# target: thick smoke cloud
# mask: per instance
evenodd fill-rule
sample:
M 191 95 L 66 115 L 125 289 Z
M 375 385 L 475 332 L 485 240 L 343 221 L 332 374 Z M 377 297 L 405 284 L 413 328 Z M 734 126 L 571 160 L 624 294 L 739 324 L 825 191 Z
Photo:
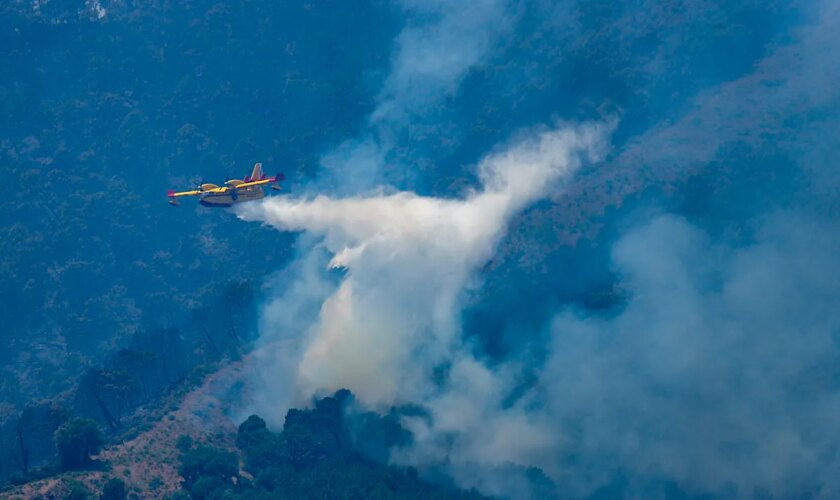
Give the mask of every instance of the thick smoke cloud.
M 390 71 L 377 98 L 377 104 L 367 121 L 367 129 L 357 138 L 346 141 L 322 157 L 322 174 L 313 186 L 317 192 L 329 192 L 345 196 L 354 196 L 386 184 L 385 166 L 394 162 L 391 156 L 397 135 L 405 132 L 408 120 L 419 121 L 457 88 L 468 71 L 487 57 L 507 29 L 511 18 L 504 2 L 492 0 L 469 4 L 444 0 L 428 2 L 406 1 L 397 3 L 410 20 L 395 41 Z M 317 242 L 317 238 L 305 236 L 299 243 L 299 256 L 267 286 L 274 292 L 261 317 L 261 347 L 254 355 L 259 368 L 254 375 L 257 388 L 252 395 L 254 408 L 269 417 L 283 414 L 293 404 L 304 404 L 311 394 L 289 382 L 298 379 L 295 371 L 306 342 L 299 335 L 317 321 L 321 306 L 338 286 L 332 277 L 324 275 L 323 270 L 331 256 Z M 417 205 L 436 206 L 431 200 L 421 201 Z M 402 198 L 416 198 L 408 193 Z M 399 197 L 389 201 L 393 206 Z
M 459 338 L 458 299 L 477 267 L 488 260 L 510 217 L 567 179 L 585 161 L 593 161 L 603 156 L 608 125 L 586 124 L 543 131 L 485 159 L 477 166 L 481 187 L 461 200 L 430 198 L 406 192 L 363 197 L 333 199 L 325 196 L 308 199 L 274 197 L 262 203 L 244 206 L 238 213 L 242 219 L 263 221 L 285 231 L 302 231 L 322 237 L 325 250 L 331 255 L 330 266 L 346 269 L 346 274 L 336 290 L 323 302 L 318 319 L 303 349 L 295 377 L 295 386 L 305 394 L 348 387 L 367 405 L 383 408 L 396 404 L 424 400 L 434 391 L 433 374 L 436 368 L 451 362 L 455 352 L 462 348 Z
M 839 7 L 823 2 L 813 24 L 794 31 L 744 75 L 699 92 L 681 111 L 634 137 L 587 176 L 571 179 L 580 162 L 604 157 L 608 124 L 540 130 L 486 157 L 478 166 L 479 188 L 458 199 L 439 199 L 385 189 L 371 193 L 368 186 L 350 186 L 347 196 L 284 197 L 241 208 L 240 216 L 306 235 L 301 258 L 288 272 L 294 279 L 267 308 L 262 328 L 268 359 L 259 366 L 269 388 L 258 393 L 280 419 L 283 409 L 321 392 L 349 386 L 372 409 L 407 403 L 421 406 L 428 414 L 403 417 L 402 424 L 413 433 L 413 445 L 391 451 L 393 463 L 416 465 L 429 475 L 441 471 L 462 487 L 475 487 L 488 494 L 524 498 L 544 495 L 546 489 L 564 498 L 595 495 L 649 498 L 712 494 L 723 498 L 815 496 L 829 499 L 839 495 L 836 477 L 840 410 L 840 289 L 836 149 L 839 59 L 830 42 L 840 23 Z M 652 186 L 670 208 L 693 176 L 713 178 L 703 207 L 653 217 L 622 230 L 612 242 L 609 265 L 623 303 L 607 313 L 559 306 L 541 332 L 527 332 L 531 348 L 488 362 L 478 347 L 466 341 L 459 316 L 465 292 L 482 288 L 482 265 L 491 259 L 512 217 L 569 180 L 588 206 L 615 195 L 603 187 L 612 183 L 623 197 Z M 406 119 L 453 87 L 495 43 L 483 30 L 460 63 L 429 74 L 429 91 L 411 93 L 412 71 L 401 69 L 401 57 L 422 59 L 419 41 L 405 41 L 432 32 L 410 25 L 397 43 L 400 48 L 361 149 L 349 143 L 327 158 L 342 168 L 354 165 L 375 177 L 389 158 L 381 138 L 403 127 Z M 546 208 L 544 221 L 559 220 L 573 202 Z M 539 467 L 551 480 L 542 478 L 528 467 Z M 784 168 L 763 161 L 783 159 Z
M 835 451 L 840 435 L 834 421 L 840 413 L 840 393 L 837 381 L 840 347 L 836 333 L 840 330 L 840 253 L 840 226 L 801 215 L 780 214 L 764 217 L 759 226 L 759 236 L 754 243 L 738 248 L 714 242 L 707 234 L 677 216 L 662 216 L 624 236 L 614 247 L 613 262 L 631 298 L 621 314 L 610 320 L 586 318 L 569 311 L 559 314 L 553 323 L 550 352 L 538 384 L 545 393 L 546 410 L 564 442 L 556 451 L 576 454 L 576 465 L 566 464 L 562 472 L 577 479 L 586 477 L 586 468 L 617 468 L 632 477 L 644 477 L 652 472 L 673 480 L 692 493 L 714 492 L 727 496 L 750 496 L 756 491 L 782 498 L 820 492 L 823 497 L 837 496 Z
M 687 494 L 717 494 L 723 497 L 749 497 L 756 493 L 788 498 L 806 493 L 828 498 L 838 495 L 836 450 L 840 436 L 835 424 L 840 411 L 840 385 L 837 381 L 840 350 L 837 334 L 840 329 L 840 227 L 834 222 L 790 213 L 767 216 L 758 225 L 758 238 L 747 246 L 731 246 L 719 243 L 683 218 L 664 214 L 624 235 L 614 246 L 612 261 L 629 301 L 618 316 L 610 319 L 597 318 L 571 309 L 558 314 L 550 326 L 549 353 L 536 380 L 511 403 L 509 399 L 526 372 L 525 360 L 513 360 L 492 368 L 467 357 L 454 361 L 445 390 L 426 402 L 433 418 L 405 419 L 416 439 L 415 445 L 394 455 L 398 463 L 445 464 L 461 484 L 495 494 L 526 497 L 534 494 L 521 471 L 510 470 L 509 465 L 539 466 L 553 479 L 563 496 L 578 497 L 611 487 L 620 477 L 629 478 L 625 493 L 637 497 L 663 496 L 671 481 Z

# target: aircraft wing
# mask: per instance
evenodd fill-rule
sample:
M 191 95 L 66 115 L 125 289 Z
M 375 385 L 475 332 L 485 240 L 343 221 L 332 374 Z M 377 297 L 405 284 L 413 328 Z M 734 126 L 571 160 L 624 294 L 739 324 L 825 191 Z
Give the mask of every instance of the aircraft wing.
M 269 178 L 246 182 L 240 183 L 230 187 L 234 187 L 236 189 L 240 189 L 255 186 L 259 186 L 271 183 L 279 182 L 285 178 L 282 173 L 277 175 Z
M 168 198 L 173 198 L 177 197 L 198 195 L 202 193 L 202 190 L 193 190 L 178 192 L 173 191 L 175 190 L 170 190 L 167 194 Z
M 179 197 L 188 196 L 194 196 L 203 193 L 203 191 L 199 189 L 200 190 L 193 190 L 177 192 L 173 190 L 169 190 L 167 194 L 169 199 L 169 203 L 178 207 L 179 203 L 175 200 Z

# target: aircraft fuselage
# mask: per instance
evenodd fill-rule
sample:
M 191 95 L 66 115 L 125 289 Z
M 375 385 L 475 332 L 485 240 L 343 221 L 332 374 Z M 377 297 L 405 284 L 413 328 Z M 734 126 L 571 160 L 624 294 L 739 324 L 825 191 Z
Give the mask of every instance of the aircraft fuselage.
M 222 208 L 229 207 L 237 203 L 248 201 L 252 201 L 264 198 L 265 194 L 262 186 L 254 186 L 235 190 L 230 190 L 220 193 L 205 193 L 200 196 L 200 204 L 207 207 Z

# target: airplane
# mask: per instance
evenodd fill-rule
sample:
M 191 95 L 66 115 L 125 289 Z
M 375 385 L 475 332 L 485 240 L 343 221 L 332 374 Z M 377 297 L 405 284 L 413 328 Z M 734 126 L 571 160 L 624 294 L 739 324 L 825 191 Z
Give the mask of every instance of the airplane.
M 261 199 L 265 196 L 262 186 L 270 183 L 273 190 L 280 190 L 279 182 L 285 179 L 282 173 L 267 178 L 262 169 L 262 163 L 256 163 L 251 174 L 243 180 L 235 179 L 225 181 L 225 187 L 210 183 L 202 183 L 194 190 L 178 192 L 170 189 L 167 194 L 170 205 L 179 206 L 177 199 L 184 196 L 199 196 L 199 201 L 201 205 L 209 207 L 229 207 L 236 203 Z

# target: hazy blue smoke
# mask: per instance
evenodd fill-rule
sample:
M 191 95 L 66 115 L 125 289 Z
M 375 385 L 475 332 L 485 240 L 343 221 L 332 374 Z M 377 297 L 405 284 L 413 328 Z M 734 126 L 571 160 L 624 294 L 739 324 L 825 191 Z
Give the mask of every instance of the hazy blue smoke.
M 374 183 L 348 187 L 343 196 L 276 198 L 240 210 L 240 217 L 307 234 L 301 260 L 292 266 L 277 298 L 266 309 L 262 335 L 267 344 L 281 339 L 276 357 L 261 365 L 268 387 L 260 396 L 277 410 L 319 392 L 347 386 L 374 410 L 401 403 L 421 404 L 430 415 L 402 419 L 415 438 L 412 446 L 392 451 L 391 461 L 447 473 L 458 485 L 501 496 L 540 496 L 539 486 L 566 498 L 601 493 L 641 498 L 712 494 L 722 497 L 836 497 L 840 406 L 840 241 L 837 154 L 840 59 L 830 47 L 840 25 L 840 8 L 827 2 L 815 5 L 812 22 L 784 33 L 746 73 L 703 89 L 647 129 L 625 139 L 611 156 L 605 143 L 610 124 L 539 129 L 485 157 L 476 171 L 480 187 L 455 200 L 424 197 L 387 187 L 373 191 L 389 158 L 389 139 L 460 83 L 466 71 L 487 55 L 510 26 L 506 8 L 492 2 L 485 6 L 486 21 L 454 34 L 447 28 L 473 14 L 459 4 L 435 3 L 398 37 L 393 66 L 365 136 L 327 155 L 326 164 L 357 169 Z M 519 232 L 541 234 L 575 230 L 594 213 L 604 225 L 620 228 L 608 243 L 616 306 L 606 312 L 557 304 L 538 330 L 522 327 L 521 349 L 489 359 L 471 339 L 482 339 L 482 332 L 464 332 L 461 320 L 465 292 L 479 292 L 488 281 L 503 279 L 516 291 L 573 279 L 546 264 L 549 276 L 527 276 L 517 268 L 502 276 L 481 268 L 499 252 L 516 253 L 519 240 L 505 236 L 513 220 Z M 621 211 L 604 215 L 606 207 L 643 193 L 661 205 L 655 216 Z M 635 10 L 608 27 L 631 36 L 660 17 L 634 23 Z M 464 49 L 432 68 L 429 54 L 454 45 Z M 673 46 L 663 43 L 664 59 L 654 58 L 644 69 L 654 76 Z M 557 202 L 517 219 L 532 203 L 548 197 Z M 602 161 L 578 177 L 581 158 Z M 527 467 L 540 467 L 551 481 L 535 481 Z M 662 14 L 655 2 L 640 2 L 639 11 Z M 537 314 L 545 304 L 527 304 L 517 315 Z M 691 12 L 704 12 L 704 3 L 684 2 Z M 546 260 L 545 254 L 527 254 L 522 259 Z M 283 380 L 281 389 L 271 389 L 271 379 Z M 491 299 L 474 307 L 495 308 Z
M 829 471 L 836 467 L 835 451 L 840 434 L 833 422 L 840 413 L 840 393 L 837 379 L 840 356 L 840 266 L 837 261 L 840 239 L 837 223 L 797 214 L 778 214 L 761 219 L 757 240 L 739 248 L 713 242 L 707 234 L 678 217 L 662 216 L 624 236 L 613 249 L 613 262 L 630 300 L 620 315 L 609 320 L 582 317 L 568 310 L 553 320 L 550 353 L 538 383 L 562 444 L 556 450 L 555 474 L 564 473 L 574 485 L 592 467 L 608 471 L 612 466 L 636 478 L 655 473 L 674 480 L 691 493 L 715 492 L 735 496 L 750 496 L 755 490 L 786 498 L 822 488 L 825 498 L 837 495 L 837 484 Z M 563 457 L 575 455 L 575 464 L 564 463 Z
M 390 172 L 401 169 L 391 154 L 399 139 L 412 132 L 412 128 L 425 123 L 446 98 L 453 95 L 467 72 L 487 58 L 509 27 L 512 17 L 507 2 L 500 0 L 483 0 L 468 3 L 445 0 L 422 1 L 405 0 L 398 2 L 408 19 L 407 24 L 395 40 L 390 72 L 379 94 L 376 107 L 369 117 L 366 130 L 362 136 L 346 141 L 322 159 L 323 175 L 319 185 L 322 189 L 327 186 L 333 191 L 343 195 L 353 194 L 374 188 L 388 181 Z

